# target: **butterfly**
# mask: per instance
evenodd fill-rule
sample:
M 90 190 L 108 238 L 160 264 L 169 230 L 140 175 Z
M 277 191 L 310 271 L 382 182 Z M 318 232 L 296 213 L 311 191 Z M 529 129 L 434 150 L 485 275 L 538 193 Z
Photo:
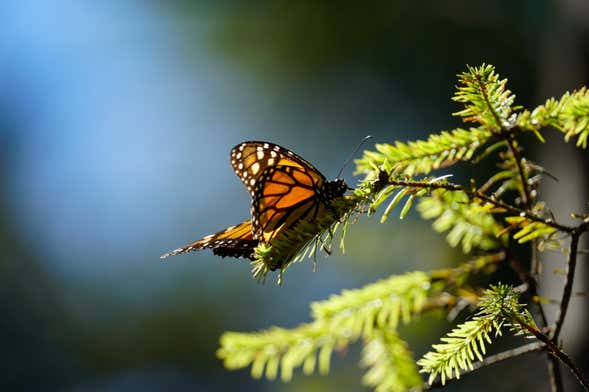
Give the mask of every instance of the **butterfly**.
M 212 249 L 213 254 L 224 257 L 248 258 L 254 260 L 254 249 L 261 244 L 271 245 L 273 238 L 304 220 L 311 223 L 331 208 L 330 202 L 334 199 L 343 196 L 348 188 L 343 179 L 328 180 L 311 164 L 290 150 L 268 142 L 254 141 L 247 141 L 236 146 L 231 150 L 230 159 L 233 170 L 246 187 L 251 197 L 251 219 L 216 233 L 207 236 L 161 256 L 163 258 L 201 249 Z

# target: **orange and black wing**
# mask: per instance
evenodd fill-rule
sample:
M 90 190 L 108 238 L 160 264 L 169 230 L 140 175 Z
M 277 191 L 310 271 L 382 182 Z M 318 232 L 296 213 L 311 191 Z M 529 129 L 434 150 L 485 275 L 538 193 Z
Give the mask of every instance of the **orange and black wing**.
M 260 141 L 248 141 L 239 144 L 232 149 L 230 156 L 231 164 L 236 174 L 245 185 L 253 199 L 256 197 L 254 191 L 262 175 L 268 168 L 278 166 L 288 166 L 298 168 L 310 174 L 316 182 L 321 182 L 325 181 L 324 176 L 311 164 L 296 154 L 287 149 L 271 143 Z
M 274 236 L 285 228 L 291 227 L 302 219 L 315 219 L 325 206 L 319 193 L 328 182 L 325 178 L 313 165 L 289 150 L 269 142 L 247 141 L 236 146 L 231 150 L 230 160 L 235 173 L 246 186 L 252 198 L 252 219 L 218 233 L 210 235 L 166 254 L 162 258 L 201 249 L 210 248 L 214 254 L 222 256 L 253 258 L 254 248 L 262 241 L 268 244 Z
M 165 254 L 160 257 L 163 258 L 202 249 L 213 249 L 213 254 L 224 257 L 241 257 L 253 259 L 253 254 L 254 248 L 258 245 L 259 241 L 254 239 L 252 232 L 252 228 L 251 221 L 246 221 L 235 226 L 230 227 L 220 232 L 208 236 Z
M 314 220 L 324 207 L 318 192 L 323 186 L 325 182 L 322 176 L 318 177 L 316 172 L 306 167 L 288 166 L 275 166 L 265 170 L 254 190 L 254 197 L 252 201 L 252 224 L 254 237 L 269 243 L 281 230 L 289 228 L 300 221 L 305 219 L 310 221 Z

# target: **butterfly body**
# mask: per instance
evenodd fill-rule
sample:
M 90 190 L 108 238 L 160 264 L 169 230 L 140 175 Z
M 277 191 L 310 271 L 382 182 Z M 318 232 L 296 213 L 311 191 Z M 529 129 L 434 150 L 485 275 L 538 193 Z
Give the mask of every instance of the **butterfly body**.
M 233 147 L 230 156 L 231 164 L 236 174 L 245 185 L 252 199 L 251 208 L 251 219 L 217 233 L 208 236 L 162 256 L 162 258 L 201 249 L 212 249 L 214 254 L 224 257 L 242 257 L 254 259 L 254 249 L 261 244 L 271 245 L 272 241 L 277 235 L 303 221 L 312 223 L 319 217 L 331 208 L 330 203 L 333 199 L 343 196 L 348 188 L 342 179 L 329 181 L 311 164 L 291 151 L 269 142 L 247 141 Z

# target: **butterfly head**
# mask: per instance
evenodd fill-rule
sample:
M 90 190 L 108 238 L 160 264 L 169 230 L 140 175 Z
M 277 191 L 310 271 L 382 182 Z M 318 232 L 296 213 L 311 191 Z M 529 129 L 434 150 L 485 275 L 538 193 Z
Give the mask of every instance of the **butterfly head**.
M 331 199 L 339 197 L 344 195 L 344 194 L 349 188 L 344 180 L 340 178 L 336 178 L 335 180 L 331 181 L 325 183 L 325 196 L 327 199 Z

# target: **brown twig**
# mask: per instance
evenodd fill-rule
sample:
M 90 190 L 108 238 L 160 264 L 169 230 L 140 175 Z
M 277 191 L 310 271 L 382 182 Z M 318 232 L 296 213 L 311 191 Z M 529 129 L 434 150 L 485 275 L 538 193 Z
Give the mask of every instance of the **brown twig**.
M 508 147 L 514 158 L 518 171 L 522 185 L 521 195 L 523 203 L 526 209 L 526 210 L 530 211 L 532 200 L 531 194 L 530 190 L 528 186 L 528 181 L 526 173 L 522 164 L 522 159 L 521 152 L 515 144 L 515 140 L 511 136 L 507 136 L 506 140 Z
M 444 182 L 429 182 L 405 180 L 394 180 L 388 179 L 384 185 L 403 186 L 422 189 L 445 189 L 451 191 L 461 191 L 465 193 L 470 197 L 477 198 L 490 203 L 495 206 L 501 208 L 515 216 L 520 216 L 525 217 L 533 221 L 539 222 L 567 233 L 571 233 L 576 228 L 560 224 L 550 219 L 544 219 L 534 214 L 508 204 L 498 199 L 496 199 L 477 190 L 464 187 L 465 186 Z
M 501 132 L 504 128 L 502 122 L 494 107 L 491 104 L 487 91 L 487 87 L 479 74 L 475 78 L 476 80 L 484 100 L 496 123 L 497 129 Z
M 550 354 L 549 353 L 551 360 L 548 361 L 548 366 L 550 377 L 549 376 L 550 386 L 552 391 L 560 391 L 563 389 L 563 385 L 562 374 L 560 364 L 558 358 Z
M 568 366 L 571 371 L 575 376 L 581 385 L 584 387 L 585 391 L 589 391 L 589 384 L 582 374 L 580 370 L 575 364 L 571 358 L 554 343 L 548 336 L 544 334 L 536 328 L 526 323 L 520 319 L 515 320 L 527 331 L 533 335 L 539 340 L 545 344 L 547 349 L 556 357 L 561 360 L 564 364 Z
M 553 341 L 558 341 L 559 336 L 566 316 L 571 296 L 575 273 L 577 257 L 577 251 L 580 234 L 576 231 L 574 231 L 571 236 L 571 241 L 569 255 L 566 265 L 566 275 L 562 298 L 560 304 L 559 312 L 557 316 L 553 333 L 551 337 Z

